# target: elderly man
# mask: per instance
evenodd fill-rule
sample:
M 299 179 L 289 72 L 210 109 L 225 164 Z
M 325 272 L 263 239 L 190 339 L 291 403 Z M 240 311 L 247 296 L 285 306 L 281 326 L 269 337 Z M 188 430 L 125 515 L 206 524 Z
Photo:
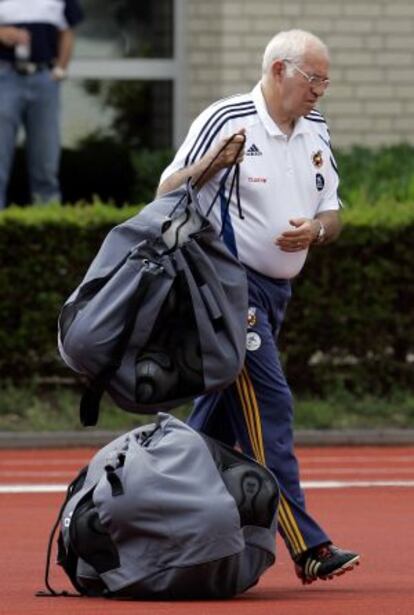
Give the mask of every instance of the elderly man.
M 26 135 L 26 145 L 31 193 L 33 202 L 60 201 L 60 192 L 58 178 L 60 150 L 59 106 L 60 82 L 65 77 L 74 42 L 73 28 L 82 18 L 82 12 L 77 0 L 2 0 L 0 4 L 0 209 L 6 204 L 6 193 L 18 129 L 23 123 Z
M 341 574 L 359 564 L 359 554 L 336 548 L 326 533 L 307 512 L 299 480 L 299 471 L 293 445 L 293 407 L 291 393 L 282 370 L 277 345 L 278 334 L 291 293 L 291 280 L 301 271 L 310 248 L 323 245 L 336 239 L 340 232 L 338 185 L 338 175 L 330 145 L 328 128 L 323 117 L 314 107 L 328 86 L 329 55 L 326 46 L 311 33 L 294 30 L 277 34 L 269 43 L 264 53 L 262 79 L 250 93 L 226 98 L 210 106 L 193 123 L 186 138 L 169 167 L 163 173 L 158 191 L 160 195 L 174 189 L 191 177 L 194 182 L 215 158 L 213 165 L 201 179 L 200 202 L 206 208 L 217 190 L 225 168 L 240 161 L 240 190 L 242 216 L 234 196 L 227 208 L 225 189 L 221 195 L 221 204 L 212 209 L 211 220 L 230 249 L 246 267 L 249 285 L 249 306 L 246 363 L 238 379 L 228 390 L 198 399 L 189 421 L 194 428 L 233 444 L 237 442 L 243 450 L 268 466 L 278 478 L 282 493 L 279 520 L 280 531 L 294 561 L 297 574 L 304 584 Z M 226 147 L 226 142 L 231 135 L 237 135 Z

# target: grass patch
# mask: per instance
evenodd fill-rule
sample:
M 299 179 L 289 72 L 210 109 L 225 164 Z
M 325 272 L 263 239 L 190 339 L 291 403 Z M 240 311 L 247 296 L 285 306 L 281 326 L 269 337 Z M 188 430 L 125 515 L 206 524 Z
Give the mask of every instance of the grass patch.
M 295 424 L 297 429 L 345 429 L 368 428 L 414 428 L 414 394 L 404 391 L 396 391 L 387 398 L 379 398 L 365 394 L 357 397 L 344 390 L 338 390 L 323 399 L 312 397 L 297 398 L 295 405 Z M 0 390 L 0 431 L 41 431 L 82 430 L 79 420 L 79 403 L 81 391 L 67 386 L 46 386 L 34 382 L 18 387 L 10 383 L 4 384 Z M 101 406 L 101 413 L 97 428 L 108 430 L 128 430 L 151 421 L 151 415 L 134 414 L 128 413 L 116 407 L 109 396 L 104 396 Z M 190 410 L 190 404 L 174 410 L 173 414 L 181 419 L 186 419 Z
M 346 392 L 336 393 L 324 399 L 306 398 L 297 400 L 295 414 L 295 423 L 297 428 L 308 429 L 358 429 L 381 428 L 414 428 L 414 397 L 412 393 L 400 391 L 394 393 L 386 398 L 380 398 L 366 394 L 361 397 L 357 397 Z
M 81 391 L 63 386 L 46 387 L 33 383 L 23 386 L 18 386 L 8 383 L 0 388 L 0 431 L 51 431 L 80 430 L 84 429 L 79 420 L 79 406 Z M 97 428 L 105 430 L 128 430 L 152 421 L 151 415 L 138 415 L 123 411 L 116 406 L 108 395 L 104 395 L 101 405 L 101 411 Z M 180 408 L 173 411 L 178 418 L 185 418 L 188 412 L 188 408 Z

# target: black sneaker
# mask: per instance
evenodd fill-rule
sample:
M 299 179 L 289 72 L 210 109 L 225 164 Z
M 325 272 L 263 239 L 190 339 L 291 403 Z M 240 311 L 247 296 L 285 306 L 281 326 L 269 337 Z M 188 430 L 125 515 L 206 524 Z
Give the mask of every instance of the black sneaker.
M 341 575 L 359 565 L 360 556 L 356 553 L 342 550 L 332 544 L 324 544 L 307 551 L 298 558 L 295 563 L 295 569 L 297 576 L 301 579 L 303 584 L 310 584 L 318 579 L 326 580 Z

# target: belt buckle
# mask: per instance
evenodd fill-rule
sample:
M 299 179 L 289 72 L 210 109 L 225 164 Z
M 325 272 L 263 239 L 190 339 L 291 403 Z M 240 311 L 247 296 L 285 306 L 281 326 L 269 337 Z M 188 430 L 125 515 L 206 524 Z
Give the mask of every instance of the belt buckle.
M 31 62 L 18 62 L 15 64 L 15 68 L 18 73 L 22 75 L 27 75 L 25 76 L 33 75 L 37 70 L 37 66 L 35 63 Z

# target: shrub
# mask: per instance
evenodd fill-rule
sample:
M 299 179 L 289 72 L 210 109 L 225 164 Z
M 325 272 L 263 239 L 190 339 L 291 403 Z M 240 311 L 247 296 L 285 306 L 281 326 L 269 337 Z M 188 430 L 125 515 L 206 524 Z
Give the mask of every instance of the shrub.
M 412 364 L 408 361 L 414 350 L 414 274 L 412 266 L 412 238 L 414 231 L 414 209 L 412 203 L 399 203 L 382 200 L 374 207 L 361 203 L 344 213 L 345 227 L 340 240 L 330 246 L 313 250 L 303 272 L 294 283 L 294 296 L 283 331 L 282 345 L 286 354 L 287 371 L 296 387 L 323 394 L 330 388 L 343 385 L 357 393 L 362 390 L 383 394 L 391 390 L 394 384 L 412 388 Z
M 340 171 L 341 179 L 341 195 L 345 203 L 350 206 L 356 206 L 363 200 L 373 205 L 383 198 L 387 198 L 393 201 L 414 201 L 414 146 L 407 144 L 400 144 L 373 150 L 365 147 L 355 146 L 351 150 L 335 152 Z
M 312 251 L 303 273 L 294 282 L 294 294 L 282 332 L 281 343 L 288 374 L 296 392 L 323 394 L 339 385 L 355 392 L 387 393 L 395 386 L 413 388 L 411 357 L 414 351 L 414 274 L 412 264 L 412 238 L 414 234 L 414 209 L 411 203 L 380 201 L 375 207 L 362 203 L 344 212 L 345 228 L 339 242 Z M 45 376 L 69 374 L 56 354 L 56 322 L 59 311 L 64 301 L 79 283 L 107 232 L 115 225 L 136 213 L 139 207 L 117 208 L 97 203 L 87 206 L 37 206 L 29 208 L 10 208 L 0 215 L 0 373 L 17 383 L 34 375 Z
M 58 313 L 64 300 L 79 283 L 90 262 L 108 231 L 115 225 L 135 213 L 137 208 L 126 208 L 118 209 L 100 204 L 90 206 L 62 207 L 55 205 L 25 208 L 11 207 L 0 215 L 0 260 L 2 264 L 0 271 L 0 374 L 17 379 L 25 378 L 31 374 L 41 374 L 60 373 L 62 368 L 56 354 L 56 324 Z

